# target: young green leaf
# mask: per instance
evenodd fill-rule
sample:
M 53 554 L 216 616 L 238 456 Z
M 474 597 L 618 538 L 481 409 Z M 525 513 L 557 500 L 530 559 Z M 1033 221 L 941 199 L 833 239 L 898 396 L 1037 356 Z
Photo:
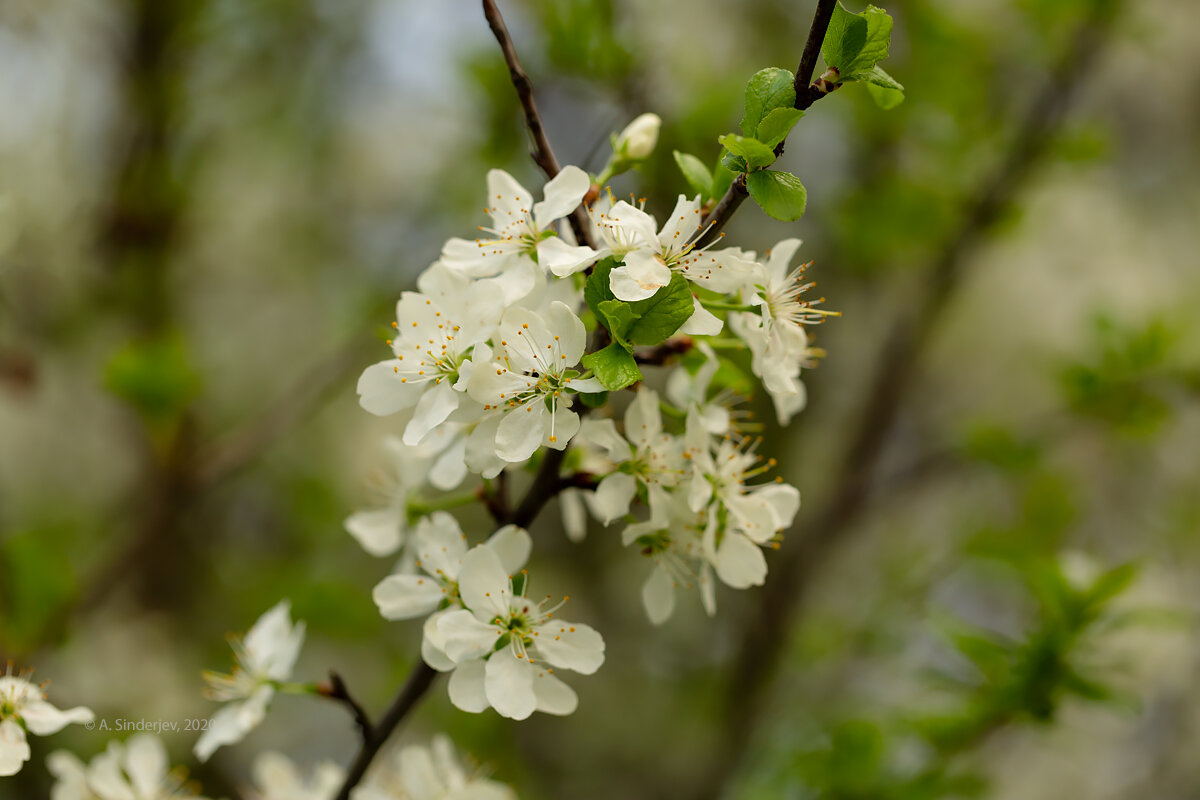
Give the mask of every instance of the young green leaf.
M 588 278 L 584 288 L 584 296 L 585 302 L 588 307 L 598 319 L 603 319 L 599 309 L 599 304 L 604 301 L 615 299 L 610 287 L 610 274 L 612 269 L 621 263 L 620 259 L 613 257 L 608 257 L 594 265 L 592 273 Z
M 755 139 L 740 136 L 733 134 L 728 134 L 719 137 L 719 142 L 731 153 L 744 159 L 749 170 L 758 169 L 769 165 L 775 161 L 776 157 L 771 147 Z
M 701 195 L 702 199 L 710 196 L 709 192 L 713 183 L 713 176 L 704 163 L 698 158 L 692 155 L 678 151 L 673 151 L 675 161 L 688 184 L 694 193 Z
M 822 53 L 826 66 L 838 70 L 840 82 L 854 80 L 862 73 L 870 72 L 877 63 L 887 58 L 893 24 L 891 17 L 883 10 L 870 5 L 862 14 L 851 14 L 839 3 L 835 8 L 822 48 Z
M 642 375 L 632 355 L 617 342 L 612 342 L 602 350 L 584 355 L 582 359 L 583 365 L 591 370 L 596 378 L 609 390 L 620 390 L 642 379 Z
M 638 318 L 629 304 L 617 299 L 598 302 L 598 315 L 617 342 L 624 343 L 627 339 L 627 333 Z
M 719 163 L 713 170 L 713 180 L 712 187 L 708 195 L 709 197 L 718 198 L 722 197 L 732 184 L 736 177 L 736 173 L 726 168 Z
M 754 137 L 763 118 L 775 108 L 789 108 L 794 106 L 796 100 L 793 75 L 790 71 L 778 68 L 766 68 L 756 73 L 747 84 L 745 94 L 745 114 L 740 126 L 743 134 L 748 137 Z
M 749 193 L 768 215 L 781 221 L 795 221 L 803 215 L 806 205 L 806 189 L 797 177 L 787 172 L 768 170 L 762 170 L 748 174 L 746 182 Z
M 768 147 L 772 149 L 786 138 L 792 128 L 800 118 L 804 116 L 804 112 L 794 108 L 776 108 L 767 114 L 759 125 L 756 138 Z
M 637 317 L 627 330 L 627 337 L 634 345 L 648 346 L 659 344 L 675 333 L 694 313 L 694 304 L 688 281 L 682 274 L 674 273 L 668 285 L 659 289 L 654 296 L 629 304 Z

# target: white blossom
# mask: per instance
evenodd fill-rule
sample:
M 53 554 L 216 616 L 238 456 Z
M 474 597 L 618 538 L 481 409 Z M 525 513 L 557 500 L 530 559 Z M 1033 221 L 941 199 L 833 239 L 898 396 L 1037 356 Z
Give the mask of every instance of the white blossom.
M 570 407 L 573 393 L 601 391 L 603 387 L 596 379 L 579 377 L 577 366 L 585 347 L 586 331 L 582 322 L 565 304 L 555 301 L 544 315 L 519 307 L 509 308 L 502 319 L 497 336 L 500 348 L 494 353 L 485 345 L 477 345 L 478 363 L 468 383 L 468 393 L 496 418 L 494 437 L 489 443 L 490 428 L 481 424 L 471 436 L 483 446 L 492 446 L 499 457 L 510 462 L 525 461 L 542 445 L 562 450 L 579 429 L 579 417 Z
M 427 481 L 439 475 L 458 479 L 441 481 L 446 483 L 462 481 L 464 450 L 447 449 L 443 454 L 436 453 L 428 445 L 408 446 L 396 437 L 388 436 L 383 441 L 384 448 L 391 461 L 392 470 L 388 475 L 385 491 L 389 501 L 387 507 L 357 511 L 344 520 L 344 527 L 369 554 L 379 557 L 387 556 L 396 552 L 404 542 L 409 524 L 409 510 L 412 503 L 418 502 Z
M 28 675 L 11 675 L 11 664 L 9 671 L 0 678 L 0 777 L 15 775 L 30 758 L 31 752 L 26 736 L 28 732 L 39 736 L 46 736 L 56 733 L 69 724 L 80 724 L 92 721 L 95 716 L 90 709 L 80 706 L 63 711 L 57 708 L 46 700 L 46 696 L 41 687 L 28 680 Z
M 462 710 L 478 713 L 490 706 L 506 718 L 525 719 L 536 710 L 554 714 L 572 714 L 578 702 L 574 691 L 552 674 L 554 667 L 592 675 L 604 662 L 604 641 L 598 632 L 586 625 L 557 620 L 553 614 L 563 603 L 534 602 L 525 595 L 527 581 L 523 575 L 519 594 L 497 555 L 489 548 L 477 547 L 466 553 L 459 575 L 459 592 L 465 608 L 450 611 L 436 623 L 447 654 L 456 666 L 449 683 L 450 701 Z
M 649 491 L 650 518 L 627 526 L 622 534 L 623 545 L 637 545 L 643 555 L 653 560 L 653 567 L 641 590 L 643 605 L 652 624 L 661 625 L 672 616 L 675 608 L 675 590 L 680 587 L 688 589 L 699 586 L 702 604 L 710 617 L 716 612 L 712 565 L 704 552 L 703 535 L 707 527 L 708 513 L 691 511 L 686 493 L 679 491 L 668 493 L 664 489 L 654 488 Z
M 373 597 L 383 617 L 390 620 L 408 619 L 427 615 L 421 649 L 423 658 L 429 666 L 440 671 L 454 669 L 454 662 L 448 659 L 443 649 L 444 645 L 437 627 L 438 620 L 446 613 L 462 606 L 459 592 L 458 579 L 462 561 L 468 550 L 466 537 L 455 518 L 447 512 L 438 511 L 418 523 L 415 538 L 415 571 L 390 575 L 374 588 Z M 532 541 L 526 531 L 514 525 L 506 525 L 497 530 L 483 545 L 494 552 L 507 572 L 515 572 L 524 566 L 532 549 Z
M 369 775 L 366 781 L 352 792 L 352 800 L 516 800 L 516 794 L 510 787 L 464 769 L 457 756 L 452 742 L 445 736 L 440 734 L 433 737 L 430 748 L 414 745 L 402 748 L 396 756 Z
M 656 234 L 653 229 L 653 218 L 648 215 L 635 215 L 624 209 L 612 216 L 615 224 L 635 229 L 624 236 L 649 244 L 625 253 L 623 265 L 610 271 L 610 289 L 619 300 L 632 301 L 646 299 L 668 284 L 674 272 L 678 272 L 699 286 L 720 293 L 729 293 L 740 289 L 753 272 L 754 263 L 747 260 L 742 252 L 734 248 L 714 251 L 711 247 L 697 248 L 693 237 L 699 230 L 701 219 L 701 203 L 699 195 L 693 200 L 681 195 L 669 219 Z
M 805 326 L 821 323 L 828 316 L 837 314 L 817 308 L 821 300 L 809 301 L 800 299 L 814 284 L 805 282 L 804 275 L 809 263 L 788 271 L 788 265 L 801 243 L 799 239 L 787 239 L 778 243 L 769 253 L 749 300 L 750 304 L 759 306 L 760 315 L 742 312 L 731 315 L 730 324 L 735 333 L 746 342 L 752 352 L 752 371 L 763 380 L 764 387 L 772 397 L 780 424 L 786 424 L 794 414 L 803 409 L 805 402 L 805 389 L 799 378 L 801 368 L 811 362 L 818 351 L 810 347 Z
M 395 338 L 389 341 L 394 357 L 368 367 L 359 379 L 357 389 L 362 407 L 375 415 L 389 415 L 405 409 L 414 409 L 402 439 L 409 446 L 417 445 L 460 407 L 472 365 L 470 355 L 473 346 L 491 336 L 503 310 L 500 299 L 485 287 L 474 285 L 467 279 L 442 270 L 427 272 L 429 283 L 437 285 L 438 295 L 404 291 L 396 309 Z
M 252 800 L 333 800 L 344 779 L 343 769 L 331 762 L 324 761 L 315 765 L 306 777 L 287 756 L 273 752 L 265 752 L 256 757 L 253 766 L 255 790 L 251 795 Z
M 544 188 L 544 200 L 534 203 L 531 194 L 505 171 L 494 169 L 488 172 L 488 212 L 494 225 L 480 230 L 489 237 L 473 241 L 457 238 L 449 240 L 443 249 L 441 262 L 449 269 L 463 275 L 476 278 L 499 275 L 511 278 L 514 283 L 532 289 L 534 264 L 559 276 L 565 276 L 584 268 L 596 259 L 598 253 L 587 246 L 572 246 L 556 235 L 553 223 L 567 216 L 581 203 L 591 184 L 588 174 L 577 167 L 567 165 Z M 514 292 L 508 292 L 510 301 L 517 299 Z
M 186 773 L 181 769 L 170 769 L 166 748 L 157 736 L 142 733 L 134 735 L 123 743 L 112 741 L 103 752 L 86 765 L 71 753 L 56 750 L 47 757 L 47 768 L 57 779 L 51 793 L 52 800 L 181 800 L 188 798 L 203 800 L 197 793 L 197 789 L 186 781 Z M 302 797 L 288 800 L 307 800 Z
M 239 741 L 263 720 L 268 706 L 280 684 L 289 680 L 304 640 L 305 626 L 302 621 L 293 625 L 290 619 L 290 603 L 286 600 L 279 603 L 260 617 L 243 639 L 231 638 L 235 661 L 231 675 L 205 671 L 209 697 L 227 704 L 216 712 L 195 745 L 194 753 L 201 762 L 206 762 L 219 747 Z
M 795 487 L 780 482 L 747 486 L 744 481 L 761 474 L 774 465 L 773 460 L 760 466 L 762 459 L 753 452 L 756 443 L 749 440 L 737 442 L 731 437 L 724 437 L 713 451 L 708 445 L 709 434 L 703 432 L 704 446 L 688 448 L 694 472 L 689 493 L 689 506 L 694 512 L 708 511 L 708 523 L 702 536 L 705 553 L 722 582 L 736 589 L 764 583 L 767 567 L 760 547 L 769 544 L 776 534 L 791 525 L 799 508 L 800 496 Z M 689 419 L 689 443 L 697 440 L 693 430 L 702 426 L 693 412 Z

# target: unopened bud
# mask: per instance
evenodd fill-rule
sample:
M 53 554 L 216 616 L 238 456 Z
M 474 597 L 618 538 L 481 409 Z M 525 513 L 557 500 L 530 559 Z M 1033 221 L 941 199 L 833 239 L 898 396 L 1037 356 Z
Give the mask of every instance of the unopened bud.
M 648 158 L 652 153 L 656 145 L 661 124 L 661 118 L 653 113 L 644 113 L 633 120 L 618 136 L 614 144 L 614 152 L 617 156 L 630 160 L 638 161 Z

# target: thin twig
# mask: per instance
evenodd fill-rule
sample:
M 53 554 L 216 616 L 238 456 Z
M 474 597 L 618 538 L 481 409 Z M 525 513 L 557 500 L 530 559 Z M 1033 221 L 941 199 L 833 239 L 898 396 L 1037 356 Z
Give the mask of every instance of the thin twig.
M 374 729 L 369 716 L 365 710 L 350 693 L 342 677 L 337 672 L 330 670 L 330 682 L 319 687 L 319 695 L 341 702 L 347 706 L 360 730 L 363 740 L 369 740 L 373 733 Z
M 961 223 L 931 267 L 921 295 L 895 323 L 875 364 L 851 445 L 846 449 L 834 488 L 825 504 L 793 532 L 794 544 L 787 546 L 772 566 L 772 576 L 759 596 L 759 613 L 750 614 L 729 683 L 722 739 L 702 796 L 716 796 L 751 743 L 754 721 L 763 709 L 767 686 L 783 653 L 796 610 L 817 571 L 835 545 L 849 533 L 867 507 L 875 469 L 889 439 L 898 413 L 909 393 L 928 342 L 960 281 L 967 261 L 1027 179 L 1048 145 L 1066 110 L 1106 45 L 1120 2 L 1099 2 L 1077 31 L 1070 44 L 1018 126 L 1018 132 L 1004 160 L 978 190 Z
M 361 781 L 376 755 L 399 725 L 431 686 L 438 673 L 422 661 L 418 661 L 397 696 L 376 725 L 371 728 L 369 734 L 365 736 L 360 750 L 349 770 L 337 795 L 334 800 L 349 800 L 352 791 Z
M 827 89 L 812 82 L 813 73 L 837 0 L 819 0 L 794 80 L 796 98 L 794 108 L 804 110 L 828 93 Z M 703 220 L 700 228 L 703 232 L 697 239 L 696 246 L 703 246 L 715 240 L 736 211 L 748 196 L 745 175 L 739 173 L 722 197 Z M 785 139 L 775 149 L 776 156 L 782 155 Z
M 546 134 L 544 125 L 535 101 L 532 83 L 520 64 L 515 47 L 501 14 L 494 0 L 482 0 L 483 11 L 489 25 L 499 44 L 524 113 L 526 123 L 534 143 L 532 158 L 549 179 L 553 179 L 561 169 Z M 584 206 L 579 206 L 572 213 L 569 220 L 577 241 L 590 247 L 595 246 L 590 230 L 590 226 Z

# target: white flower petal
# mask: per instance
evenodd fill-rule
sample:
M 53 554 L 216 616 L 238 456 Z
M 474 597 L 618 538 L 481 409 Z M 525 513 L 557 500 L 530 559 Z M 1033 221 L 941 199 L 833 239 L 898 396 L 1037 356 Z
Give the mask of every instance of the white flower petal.
M 591 182 L 586 172 L 576 166 L 567 165 L 544 187 L 544 200 L 533 206 L 533 219 L 539 230 L 546 230 L 550 223 L 571 214 L 580 204 L 590 188 Z
M 615 472 L 602 479 L 593 493 L 587 496 L 588 505 L 592 513 L 601 524 L 608 525 L 614 520 L 626 516 L 637 489 L 637 480 L 630 474 Z
M 467 552 L 467 541 L 456 518 L 446 511 L 436 511 L 418 523 L 415 539 L 416 551 L 422 569 L 430 575 L 439 575 L 451 580 L 457 580 L 462 558 Z
M 726 584 L 737 590 L 764 584 L 767 571 L 767 565 L 761 548 L 742 535 L 728 530 L 716 552 L 714 566 L 718 577 Z
M 460 595 L 465 606 L 477 615 L 480 620 L 489 620 L 498 615 L 507 615 L 511 598 L 510 575 L 497 552 L 490 548 L 480 546 L 471 549 L 463 558 L 459 574 Z
M 537 649 L 542 658 L 553 666 L 571 670 L 584 674 L 592 674 L 604 663 L 605 645 L 602 635 L 586 624 L 552 620 L 535 628 L 538 635 L 535 638 Z
M 695 296 L 693 296 L 694 306 L 692 315 L 687 319 L 679 329 L 678 333 L 691 336 L 710 336 L 717 335 L 723 330 L 723 322 L 704 307 Z
M 81 724 L 94 720 L 94 713 L 89 709 L 81 706 L 66 710 L 60 710 L 44 700 L 34 699 L 27 702 L 20 707 L 19 714 L 29 732 L 41 736 L 50 735 L 59 731 L 67 725 L 72 723 Z
M 487 709 L 489 705 L 485 690 L 485 663 L 481 658 L 460 663 L 450 676 L 448 687 L 450 700 L 455 707 L 471 713 L 480 713 Z
M 400 362 L 393 358 L 367 367 L 359 378 L 356 389 L 361 407 L 370 413 L 379 416 L 386 416 L 411 407 L 418 402 L 424 389 L 424 384 L 405 380 L 407 376 L 396 372 Z
M 344 527 L 369 554 L 378 557 L 388 556 L 398 550 L 402 542 L 402 533 L 404 525 L 404 518 L 401 510 L 394 508 L 381 509 L 356 512 L 345 520 Z
M 390 575 L 375 586 L 372 596 L 384 619 L 393 620 L 408 619 L 429 614 L 435 610 L 446 595 L 446 591 L 439 581 L 426 575 Z
M 501 715 L 512 719 L 521 720 L 528 718 L 536 710 L 537 700 L 533 686 L 535 675 L 535 668 L 525 659 L 517 656 L 510 646 L 496 652 L 487 660 L 485 668 L 485 690 L 489 704 Z
M 161 740 L 156 736 L 144 733 L 135 735 L 125 742 L 124 761 L 125 771 L 137 796 L 143 798 L 151 798 L 156 797 L 167 774 L 169 764 L 166 749 Z
M 482 546 L 493 551 L 496 555 L 503 571 L 507 574 L 513 574 L 520 570 L 527 562 L 532 549 L 532 539 L 526 530 L 515 525 L 506 525 L 497 530 Z
M 675 589 L 674 582 L 667 571 L 656 565 L 642 588 L 642 599 L 649 621 L 655 625 L 660 625 L 667 621 L 672 615 L 675 607 Z
M 572 246 L 556 236 L 545 239 L 538 243 L 538 264 L 558 277 L 565 277 L 584 270 L 597 261 L 601 253 L 586 246 Z
M 437 630 L 444 643 L 442 648 L 448 657 L 458 664 L 480 658 L 492 651 L 500 634 L 496 627 L 480 621 L 469 611 L 462 609 L 455 609 L 442 616 L 437 623 Z
M 405 429 L 403 440 L 406 445 L 413 446 L 418 444 L 435 428 L 447 419 L 458 408 L 460 396 L 452 387 L 448 380 L 442 379 L 440 383 L 427 384 L 427 388 L 421 396 L 413 415 Z
M 549 434 L 547 423 L 549 416 L 541 396 L 536 396 L 525 404 L 505 413 L 497 428 L 496 437 L 496 454 L 507 462 L 514 463 L 525 461 L 535 452 Z
M 569 488 L 560 492 L 558 496 L 558 502 L 562 518 L 564 531 L 568 539 L 575 543 L 581 542 L 586 538 L 587 530 L 587 512 L 585 507 L 584 494 L 581 489 Z
M 20 771 L 24 763 L 30 759 L 31 751 L 26 738 L 25 732 L 18 723 L 10 719 L 0 721 L 0 777 L 12 776 Z
M 537 670 L 533 684 L 533 688 L 537 702 L 536 711 L 561 716 L 572 714 L 578 706 L 578 698 L 574 690 L 565 683 L 545 670 Z
M 427 617 L 423 625 L 423 634 L 421 646 L 421 653 L 423 661 L 432 668 L 440 672 L 447 672 L 455 669 L 456 664 L 444 651 L 444 639 L 437 627 L 439 619 L 457 608 L 451 607 L 444 610 L 436 612 Z

